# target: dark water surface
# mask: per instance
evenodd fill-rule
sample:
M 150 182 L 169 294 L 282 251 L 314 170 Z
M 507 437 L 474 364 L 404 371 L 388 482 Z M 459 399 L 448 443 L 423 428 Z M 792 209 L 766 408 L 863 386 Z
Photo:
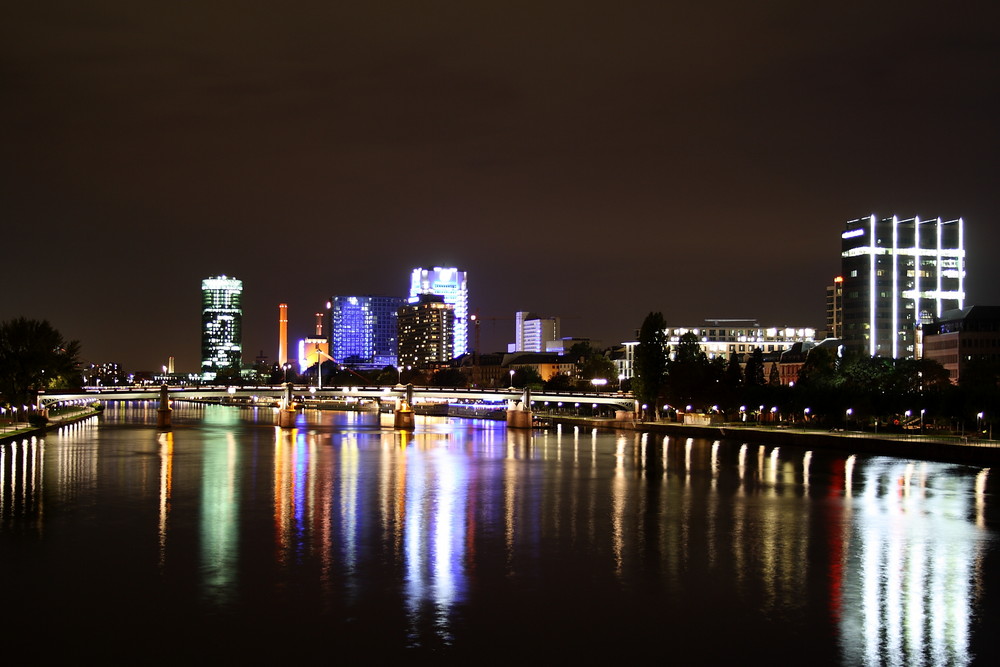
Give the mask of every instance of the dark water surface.
M 481 662 L 654 659 L 657 663 L 907 665 L 997 664 L 1000 599 L 996 475 L 981 468 L 742 443 L 571 429 L 518 433 L 490 421 L 419 417 L 415 433 L 393 431 L 390 418 L 370 413 L 305 412 L 296 430 L 276 430 L 270 410 L 176 404 L 172 431 L 157 433 L 154 404 L 134 403 L 109 408 L 103 417 L 0 448 L 0 570 L 3 578 L 1 631 L 8 656 L 26 651 L 28 664 L 82 661 L 147 664 L 189 659 L 256 663 L 305 659 L 327 663 L 423 655 Z

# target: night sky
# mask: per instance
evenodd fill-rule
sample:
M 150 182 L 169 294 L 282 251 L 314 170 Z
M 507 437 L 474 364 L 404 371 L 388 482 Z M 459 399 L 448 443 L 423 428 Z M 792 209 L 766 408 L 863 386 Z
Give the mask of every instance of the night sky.
M 866 215 L 965 218 L 968 248 L 967 304 L 1000 305 L 998 166 L 1000 138 L 1000 3 L 990 2 L 423 2 L 155 2 L 75 1 L 7 3 L 0 15 L 0 190 L 4 267 L 0 319 L 23 316 L 48 320 L 68 338 L 79 339 L 87 362 L 117 361 L 130 370 L 157 369 L 173 354 L 179 371 L 196 371 L 200 361 L 200 281 L 222 272 L 244 280 L 244 358 L 277 354 L 277 303 L 289 303 L 292 336 L 310 334 L 314 315 L 332 294 L 405 294 L 412 267 L 456 266 L 469 272 L 470 310 L 480 312 L 483 351 L 502 350 L 513 337 L 513 313 L 524 309 L 562 318 L 563 335 L 595 338 L 607 345 L 631 339 L 648 311 L 661 310 L 670 324 L 693 325 L 707 318 L 753 317 L 765 325 L 823 326 L 825 287 L 839 271 L 840 234 L 847 220 Z

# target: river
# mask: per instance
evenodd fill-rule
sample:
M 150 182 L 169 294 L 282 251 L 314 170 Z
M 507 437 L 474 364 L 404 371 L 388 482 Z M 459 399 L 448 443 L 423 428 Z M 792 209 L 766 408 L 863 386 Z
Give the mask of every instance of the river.
M 999 663 L 1000 594 L 996 475 L 980 467 L 771 446 L 564 427 L 532 432 L 508 431 L 502 422 L 419 416 L 415 432 L 393 431 L 389 414 L 305 410 L 293 429 L 276 429 L 272 410 L 176 403 L 170 431 L 157 432 L 155 402 L 111 404 L 102 416 L 0 447 L 0 564 L 3 574 L 3 634 L 8 656 L 25 650 L 35 664 L 94 659 L 107 664 L 218 660 L 252 662 L 300 660 L 379 662 L 408 655 L 491 663 L 647 659 L 682 664 L 962 665 Z

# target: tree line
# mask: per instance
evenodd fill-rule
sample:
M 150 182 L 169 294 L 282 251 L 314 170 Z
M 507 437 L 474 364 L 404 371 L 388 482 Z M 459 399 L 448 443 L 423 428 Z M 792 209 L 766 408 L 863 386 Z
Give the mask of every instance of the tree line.
M 47 320 L 36 320 L 20 317 L 0 323 L 0 398 L 5 406 L 19 407 L 33 403 L 37 392 L 42 389 L 77 388 L 82 384 L 79 361 L 80 343 L 75 340 L 66 340 Z
M 695 334 L 685 333 L 674 346 L 667 343 L 663 313 L 651 312 L 643 321 L 635 353 L 633 391 L 647 418 L 654 419 L 674 411 L 719 412 L 729 421 L 806 421 L 830 427 L 901 429 L 918 423 L 925 425 L 936 424 L 962 430 L 987 429 L 996 415 L 990 414 L 990 407 L 1000 405 L 1000 367 L 994 363 L 972 364 L 957 386 L 950 381 L 948 371 L 935 361 L 926 359 L 890 359 L 820 347 L 810 349 L 792 384 L 782 384 L 777 362 L 766 362 L 759 347 L 748 354 L 742 364 L 737 356 L 708 358 Z

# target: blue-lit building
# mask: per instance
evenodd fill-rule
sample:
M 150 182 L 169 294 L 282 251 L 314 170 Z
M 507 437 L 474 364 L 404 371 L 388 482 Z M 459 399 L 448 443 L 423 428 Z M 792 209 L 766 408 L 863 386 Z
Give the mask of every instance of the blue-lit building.
M 467 273 L 454 268 L 435 267 L 431 269 L 416 268 L 412 272 L 409 299 L 409 305 L 418 304 L 420 295 L 431 294 L 444 296 L 444 303 L 453 305 L 453 332 L 451 337 L 453 342 L 453 359 L 468 353 L 468 296 Z
M 243 286 L 242 281 L 222 275 L 208 278 L 202 281 L 202 359 L 201 368 L 203 380 L 214 380 L 219 372 L 226 369 L 233 369 L 238 376 L 241 368 L 242 354 L 242 317 L 241 298 Z
M 408 302 L 405 297 L 378 296 L 335 296 L 330 301 L 331 319 L 330 336 L 333 358 L 340 363 L 360 368 L 383 368 L 387 366 L 397 366 L 398 335 L 397 330 L 397 311 Z

